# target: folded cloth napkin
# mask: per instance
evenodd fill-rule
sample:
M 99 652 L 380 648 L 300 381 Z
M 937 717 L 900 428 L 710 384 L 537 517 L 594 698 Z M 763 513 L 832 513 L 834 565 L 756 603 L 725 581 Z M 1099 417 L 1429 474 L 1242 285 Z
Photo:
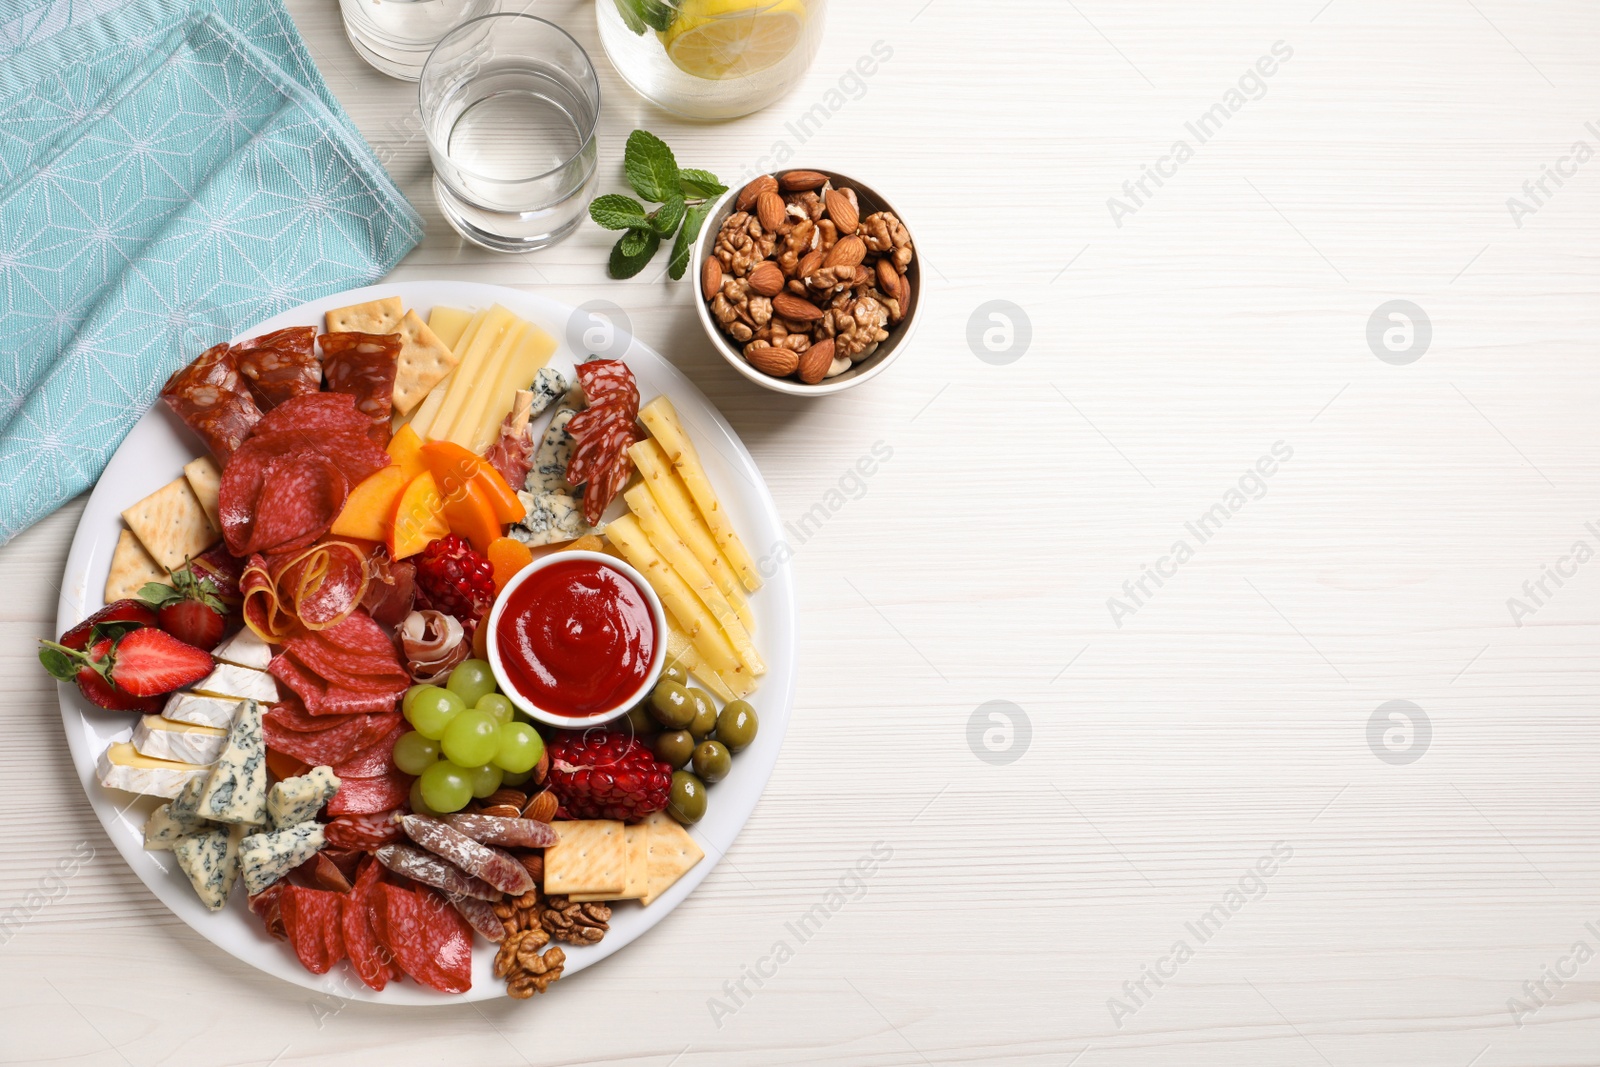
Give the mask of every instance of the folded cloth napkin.
M 214 343 L 305 300 L 380 279 L 420 239 L 422 224 L 327 90 L 278 0 L 46 0 L 25 11 L 28 0 L 0 4 L 0 255 L 0 471 L 0 544 L 90 485 L 171 372 Z

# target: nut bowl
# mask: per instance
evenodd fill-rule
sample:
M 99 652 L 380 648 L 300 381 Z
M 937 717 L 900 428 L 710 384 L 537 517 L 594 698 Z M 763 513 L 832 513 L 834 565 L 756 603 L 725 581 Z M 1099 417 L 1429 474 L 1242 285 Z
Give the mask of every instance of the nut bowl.
M 698 317 L 710 341 L 736 371 L 758 385 L 776 392 L 811 397 L 841 392 L 881 374 L 909 342 L 920 303 L 920 250 L 913 235 L 909 240 L 913 255 L 898 282 L 908 293 L 900 320 L 882 325 L 887 334 L 869 354 L 838 374 L 809 385 L 793 374 L 781 377 L 760 369 L 746 358 L 744 344 L 723 331 L 706 296 L 708 258 L 712 258 L 721 231 L 747 186 L 741 186 L 724 194 L 714 205 L 695 244 L 690 269 Z M 828 181 L 819 191 L 853 189 L 857 219 L 864 220 L 876 212 L 891 212 L 899 219 L 909 237 L 911 232 L 902 215 L 879 192 L 847 175 L 827 170 L 791 168 L 770 175 L 781 180 L 786 175 L 820 175 Z M 781 282 L 786 287 L 770 300 L 792 296 L 787 287 L 792 280 L 790 271 L 766 268 L 769 290 Z M 803 218 L 791 209 L 787 218 L 792 225 Z M 711 279 L 731 277 L 728 271 L 716 269 Z M 814 305 L 819 298 L 814 290 L 808 292 L 808 300 Z M 783 248 L 784 237 L 779 237 L 774 259 Z M 750 213 L 760 222 L 756 207 L 750 207 Z M 878 257 L 869 254 L 868 267 Z M 761 268 L 752 266 L 747 274 Z M 805 313 L 816 313 L 815 306 Z

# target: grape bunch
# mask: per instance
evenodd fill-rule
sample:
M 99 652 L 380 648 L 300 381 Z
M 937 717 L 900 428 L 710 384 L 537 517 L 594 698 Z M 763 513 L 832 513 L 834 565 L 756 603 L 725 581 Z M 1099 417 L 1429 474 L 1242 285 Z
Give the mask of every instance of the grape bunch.
M 459 811 L 474 798 L 485 798 L 504 785 L 519 785 L 526 781 L 544 753 L 543 740 L 529 723 L 514 720 L 512 702 L 497 690 L 489 663 L 470 658 L 453 669 L 444 687 L 415 684 L 404 695 L 401 709 L 412 730 L 396 740 L 392 757 L 401 771 L 418 776 L 412 790 L 411 807 L 420 814 L 441 814 Z

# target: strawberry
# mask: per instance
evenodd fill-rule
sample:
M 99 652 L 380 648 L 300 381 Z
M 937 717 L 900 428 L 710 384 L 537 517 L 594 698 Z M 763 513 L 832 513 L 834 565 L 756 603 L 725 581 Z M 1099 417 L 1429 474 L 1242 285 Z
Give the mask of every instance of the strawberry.
M 115 637 L 100 638 L 90 650 L 72 649 L 54 642 L 41 642 L 40 660 L 50 674 L 63 681 L 75 681 L 88 699 L 102 706 L 144 710 L 136 698 L 150 698 L 180 689 L 206 678 L 215 665 L 208 652 L 185 643 L 158 628 L 143 627 Z
M 159 628 L 186 643 L 204 650 L 211 650 L 221 640 L 225 627 L 225 608 L 217 594 L 216 585 L 208 578 L 198 577 L 190 566 L 173 572 L 173 585 L 169 586 L 158 583 L 148 583 L 140 591 L 140 596 L 154 608 Z
M 133 628 L 139 626 L 152 626 L 157 624 L 156 612 L 144 601 L 133 599 L 122 599 L 108 605 L 64 633 L 58 642 L 69 649 L 82 650 L 90 644 L 91 635 L 97 626 L 102 627 L 102 633 L 111 630 L 110 623 L 131 623 Z

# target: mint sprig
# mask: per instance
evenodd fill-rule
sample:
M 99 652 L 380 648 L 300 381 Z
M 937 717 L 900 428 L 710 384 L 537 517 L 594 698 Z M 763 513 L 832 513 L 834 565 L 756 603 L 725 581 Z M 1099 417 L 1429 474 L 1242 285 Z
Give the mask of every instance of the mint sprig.
M 710 201 L 728 190 L 712 173 L 704 170 L 679 168 L 672 150 L 664 141 L 644 130 L 634 130 L 626 142 L 623 172 L 634 192 L 645 202 L 660 205 L 649 211 L 640 200 L 621 194 L 605 194 L 590 203 L 590 218 L 606 229 L 626 231 L 611 251 L 608 268 L 611 278 L 631 278 L 642 271 L 664 242 L 675 237 L 667 271 L 672 279 L 681 279 L 687 267 L 691 247 L 710 211 Z M 651 0 L 616 0 L 626 20 L 631 11 L 651 27 L 656 25 L 648 17 L 653 8 L 666 7 Z
M 616 0 L 616 7 L 626 25 L 637 35 L 642 35 L 649 29 L 664 32 L 670 28 L 675 20 L 677 13 L 673 5 L 662 0 Z

